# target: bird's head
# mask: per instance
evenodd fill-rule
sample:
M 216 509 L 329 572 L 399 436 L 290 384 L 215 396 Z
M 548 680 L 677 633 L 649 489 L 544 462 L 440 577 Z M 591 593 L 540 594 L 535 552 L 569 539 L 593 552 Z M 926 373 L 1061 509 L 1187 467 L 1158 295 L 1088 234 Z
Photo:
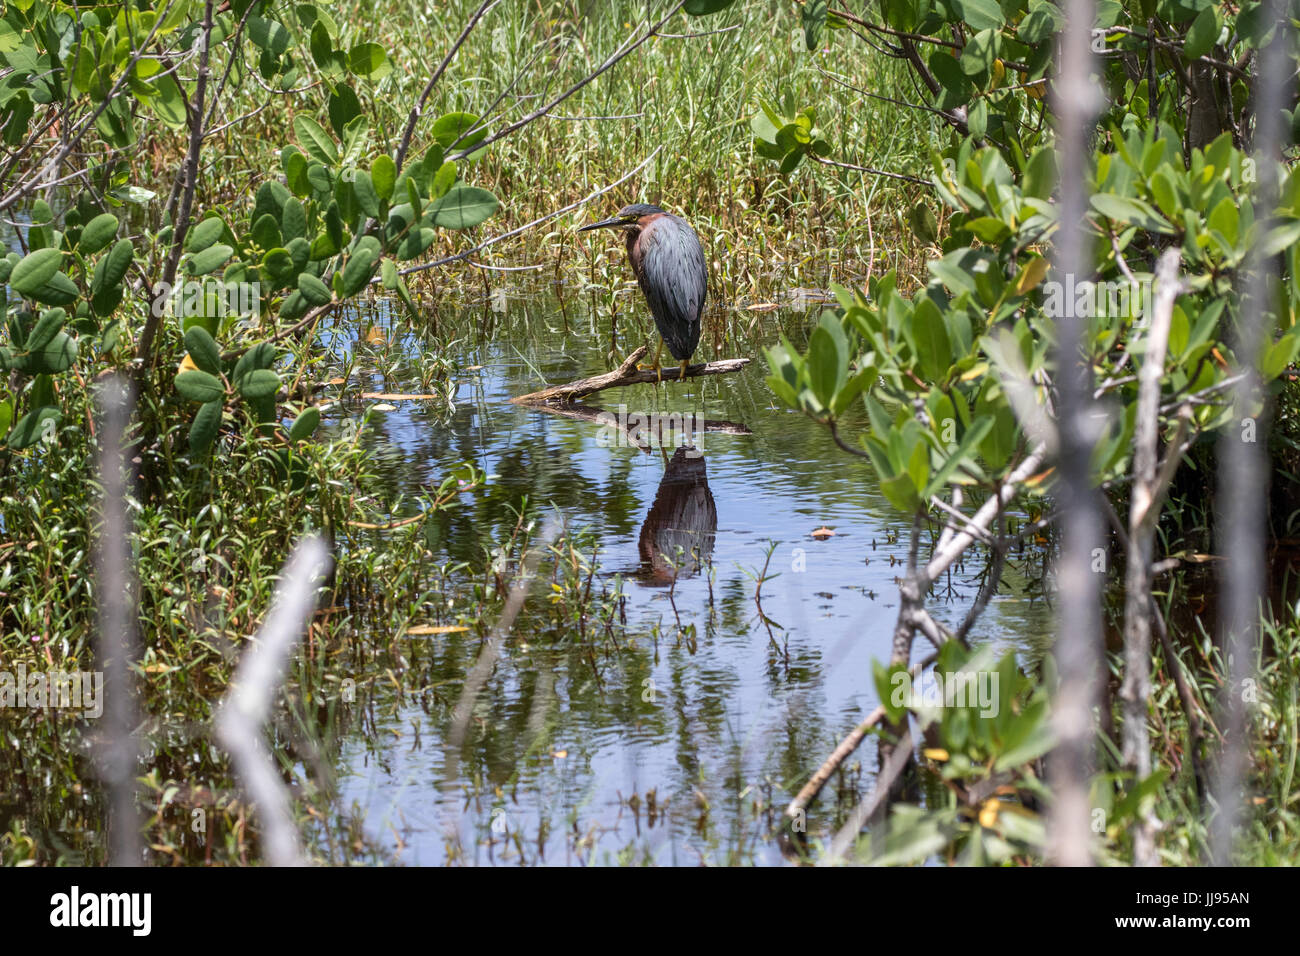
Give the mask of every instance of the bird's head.
M 628 230 L 636 230 L 645 225 L 646 220 L 654 216 L 664 214 L 665 210 L 657 206 L 646 204 L 632 204 L 620 209 L 617 214 L 609 218 L 582 226 L 578 231 L 589 231 L 602 228 L 618 228 Z

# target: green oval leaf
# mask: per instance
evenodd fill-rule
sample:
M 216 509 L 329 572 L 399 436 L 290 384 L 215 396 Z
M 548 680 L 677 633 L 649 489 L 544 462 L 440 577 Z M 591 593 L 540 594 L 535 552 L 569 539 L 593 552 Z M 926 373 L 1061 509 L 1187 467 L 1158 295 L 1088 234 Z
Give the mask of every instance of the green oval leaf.
M 472 134 L 468 133 L 480 123 L 480 117 L 466 112 L 453 112 L 441 116 L 433 125 L 430 132 L 431 137 L 445 150 L 454 146 L 464 149 L 471 147 L 486 136 L 486 129 L 480 129 Z
M 343 292 L 345 296 L 353 296 L 365 288 L 373 274 L 376 257 L 371 249 L 358 249 L 348 261 L 343 273 Z
M 204 249 L 189 259 L 185 267 L 187 274 L 196 276 L 209 274 L 225 264 L 230 258 L 234 250 L 229 246 L 222 243 L 218 243 Z
M 394 160 L 389 156 L 385 154 L 377 157 L 372 165 L 370 173 L 374 188 L 379 197 L 384 200 L 390 200 L 393 195 L 396 176 L 396 168 Z
M 301 318 L 307 313 L 309 306 L 305 297 L 299 291 L 294 291 L 283 300 L 278 315 L 281 320 L 291 322 Z
M 272 397 L 276 394 L 280 386 L 280 378 L 275 372 L 269 369 L 256 369 L 249 372 L 240 379 L 238 385 L 240 394 L 249 401 Z
M 286 243 L 296 238 L 305 237 L 307 228 L 306 214 L 301 202 L 295 196 L 286 199 L 281 217 L 280 227 L 283 238 Z
M 25 348 L 30 351 L 35 351 L 44 349 L 62 329 L 66 320 L 66 312 L 61 307 L 44 311 L 26 339 Z
M 188 435 L 189 447 L 192 454 L 199 456 L 206 454 L 213 444 L 217 436 L 223 413 L 223 403 L 217 399 L 203 404 L 196 413 Z
M 48 406 L 35 409 L 20 418 L 6 439 L 6 445 L 17 450 L 25 449 L 35 443 L 48 433 L 52 434 L 61 416 L 60 410 L 56 407 Z
M 221 238 L 225 230 L 225 223 L 218 217 L 210 217 L 204 219 L 189 230 L 186 236 L 185 249 L 191 253 L 199 253 L 210 247 Z
M 304 272 L 298 276 L 298 290 L 309 305 L 315 307 L 323 306 L 332 301 L 332 293 L 328 286 L 320 279 L 313 274 Z
M 703 16 L 719 12 L 731 6 L 734 0 L 686 0 L 683 9 L 687 14 L 694 16 Z
M 352 184 L 354 194 L 358 204 L 366 215 L 372 218 L 378 218 L 380 214 L 380 198 L 369 173 L 364 170 L 356 170 L 353 175 Z
M 221 364 L 220 353 L 215 341 L 207 329 L 198 325 L 193 325 L 185 332 L 184 340 L 187 351 L 195 365 L 201 370 L 215 376 L 219 375 L 221 371 Z
M 116 234 L 119 224 L 118 218 L 110 213 L 103 213 L 93 218 L 83 229 L 77 244 L 78 251 L 84 255 L 92 255 L 100 251 L 112 241 Z
M 293 123 L 296 136 L 309 156 L 326 166 L 334 166 L 338 160 L 337 148 L 333 140 L 315 120 L 305 114 L 298 114 L 294 119 Z
M 289 430 L 288 436 L 290 441 L 295 443 L 309 438 L 320 424 L 321 416 L 319 409 L 313 406 L 304 410 L 293 423 Z
M 62 253 L 56 247 L 37 250 L 26 255 L 13 267 L 9 282 L 12 288 L 23 296 L 30 297 L 52 279 L 59 270 L 62 262 Z
M 65 331 L 60 331 L 40 349 L 31 349 L 25 354 L 13 357 L 13 367 L 31 374 L 56 374 L 68 370 L 75 362 L 78 352 L 77 342 Z
M 225 389 L 221 381 L 214 375 L 198 369 L 179 373 L 175 378 L 174 383 L 179 393 L 188 400 L 205 403 L 224 400 Z
M 1186 36 L 1184 47 L 1184 54 L 1189 59 L 1196 59 L 1210 52 L 1220 33 L 1215 7 L 1211 5 L 1201 10 L 1193 22 Z
M 72 279 L 64 273 L 58 271 L 52 278 L 29 296 L 34 300 L 44 304 L 55 306 L 69 305 L 80 297 L 80 290 Z
M 392 72 L 392 67 L 388 61 L 384 48 L 377 43 L 367 42 L 351 47 L 348 56 L 349 69 L 355 74 L 374 81 L 380 80 Z
M 452 188 L 449 192 L 430 207 L 430 214 L 434 225 L 445 228 L 462 229 L 478 225 L 494 214 L 499 204 L 496 196 L 487 190 L 481 188 L 460 185 Z
M 242 355 L 237 362 L 232 377 L 236 382 L 252 370 L 268 368 L 274 363 L 277 357 L 275 346 L 269 342 L 260 342 Z
M 261 266 L 272 279 L 281 280 L 296 274 L 296 270 L 294 258 L 290 251 L 282 247 L 269 249 L 262 257 Z

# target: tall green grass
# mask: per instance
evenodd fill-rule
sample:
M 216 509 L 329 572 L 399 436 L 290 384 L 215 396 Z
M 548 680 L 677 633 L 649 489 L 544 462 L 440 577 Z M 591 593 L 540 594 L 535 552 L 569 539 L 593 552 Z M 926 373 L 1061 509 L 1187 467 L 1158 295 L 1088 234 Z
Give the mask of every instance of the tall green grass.
M 577 223 L 632 201 L 653 201 L 685 216 L 699 228 L 712 260 L 715 302 L 747 303 L 778 296 L 796 287 L 859 281 L 871 271 L 918 272 L 925 252 L 907 228 L 907 212 L 929 192 L 923 187 L 849 170 L 810 165 L 787 180 L 752 152 L 749 122 L 764 98 L 818 106 L 820 125 L 846 161 L 890 171 L 925 175 L 930 148 L 941 134 L 925 113 L 873 99 L 824 77 L 819 66 L 856 88 L 910 102 L 921 98 L 904 68 L 853 39 L 828 33 L 819 52 L 806 52 L 795 4 L 739 4 L 723 15 L 698 20 L 679 14 L 664 31 L 681 34 L 726 30 L 704 36 L 654 38 L 546 116 L 490 146 L 483 158 L 463 169 L 464 176 L 495 191 L 502 201 L 501 213 L 468 236 L 447 236 L 429 252 L 432 259 L 529 222 L 613 182 L 654 154 L 642 172 L 592 205 L 488 249 L 475 260 L 489 266 L 539 264 L 536 276 L 581 285 L 617 281 L 608 236 L 576 236 Z M 506 0 L 488 14 L 465 42 L 430 99 L 410 155 L 420 156 L 433 117 L 455 109 L 486 116 L 489 132 L 515 121 L 580 81 L 670 6 L 666 3 L 593 3 L 588 0 Z M 432 5 L 412 0 L 381 0 L 336 16 L 349 39 L 380 42 L 396 68 L 374 87 L 357 87 L 375 132 L 373 150 L 395 145 L 421 89 L 479 4 L 473 0 L 448 0 Z M 202 186 L 210 199 L 228 201 L 251 194 L 260 178 L 279 169 L 273 149 L 284 141 L 292 111 L 314 111 L 324 122 L 327 89 L 323 84 L 277 104 L 223 134 L 228 162 L 209 168 Z M 427 273 L 427 285 L 479 287 L 475 268 L 463 264 Z M 266 92 L 250 83 L 238 91 L 230 115 L 249 113 L 265 103 Z M 531 273 L 513 273 L 509 280 L 520 283 Z

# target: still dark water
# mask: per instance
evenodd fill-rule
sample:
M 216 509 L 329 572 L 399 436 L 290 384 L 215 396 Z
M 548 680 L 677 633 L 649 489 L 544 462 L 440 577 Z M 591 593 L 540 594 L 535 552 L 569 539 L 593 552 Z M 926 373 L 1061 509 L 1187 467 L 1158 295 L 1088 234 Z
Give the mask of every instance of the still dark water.
M 534 301 L 511 301 L 471 325 L 494 322 L 491 337 L 470 332 L 456 345 L 455 412 L 416 402 L 352 402 L 326 412 L 330 428 L 370 411 L 362 442 L 394 494 L 434 486 L 459 462 L 472 461 L 492 478 L 449 516 L 431 542 L 435 559 L 485 563 L 491 545 L 509 538 L 521 499 L 599 545 L 597 587 L 622 585 L 627 638 L 592 655 L 530 629 L 529 605 L 548 600 L 549 581 L 538 581 L 479 698 L 466 747 L 454 762 L 444 745 L 450 717 L 410 696 L 391 699 L 344 741 L 338 760 L 340 808 L 352 807 L 367 836 L 402 863 L 609 864 L 782 863 L 777 833 L 783 808 L 842 736 L 876 706 L 871 660 L 886 659 L 897 609 L 895 579 L 906 550 L 905 527 L 880 492 L 869 464 L 837 449 L 822 427 L 774 402 L 759 345 L 773 343 L 781 327 L 797 341 L 822 307 L 764 314 L 752 340 L 721 355 L 702 343 L 696 361 L 745 355 L 755 360 L 739 374 L 610 390 L 587 400 L 611 412 L 695 415 L 744 427 L 694 436 L 695 450 L 643 451 L 620 442 L 611 428 L 509 404 L 510 397 L 608 370 L 609 319 Z M 1014 569 L 973 637 L 1027 649 L 1049 628 L 1049 607 L 1018 592 Z M 455 697 L 480 646 L 458 634 L 414 638 L 418 677 Z M 834 779 L 811 810 L 808 831 L 813 847 L 829 838 L 852 797 L 837 802 Z M 420 391 L 362 349 L 356 378 L 366 391 Z M 952 596 L 933 602 L 938 619 L 959 623 L 975 586 L 954 576 Z M 840 782 L 870 789 L 875 743 L 869 739 L 856 756 L 862 768 Z M 336 351 L 353 349 L 358 325 L 349 319 L 333 336 Z M 758 608 L 754 581 L 772 552 Z M 658 556 L 666 550 L 678 555 L 676 572 Z M 389 323 L 382 310 L 372 319 L 381 330 Z M 618 342 L 621 355 L 641 342 Z

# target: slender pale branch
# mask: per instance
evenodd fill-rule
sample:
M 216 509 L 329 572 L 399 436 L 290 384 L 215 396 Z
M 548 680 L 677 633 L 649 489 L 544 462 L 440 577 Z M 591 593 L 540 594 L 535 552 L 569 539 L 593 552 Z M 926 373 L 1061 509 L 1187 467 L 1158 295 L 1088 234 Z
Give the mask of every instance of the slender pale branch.
M 267 858 L 272 866 L 304 866 L 303 847 L 292 816 L 290 795 L 280 777 L 278 765 L 262 736 L 274 696 L 281 684 L 290 653 L 309 625 L 319 586 L 333 562 L 325 542 L 313 536 L 300 542 L 286 565 L 272 607 L 250 650 L 246 652 L 234 674 L 233 686 L 224 699 L 216 718 L 217 736 L 230 753 L 239 776 L 258 811 Z

